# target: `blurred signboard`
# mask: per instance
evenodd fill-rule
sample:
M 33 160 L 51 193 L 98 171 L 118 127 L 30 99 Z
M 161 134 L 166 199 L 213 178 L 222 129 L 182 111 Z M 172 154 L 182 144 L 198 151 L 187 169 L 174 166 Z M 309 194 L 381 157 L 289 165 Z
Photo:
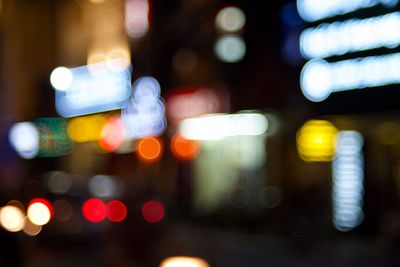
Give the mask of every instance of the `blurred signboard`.
M 70 69 L 73 78 L 72 83 L 66 90 L 56 90 L 55 95 L 56 109 L 59 115 L 66 117 L 72 117 L 122 108 L 131 95 L 130 71 L 130 67 L 122 68 L 112 68 L 111 62 L 103 62 L 90 65 Z
M 377 87 L 400 83 L 400 54 L 396 49 L 400 44 L 400 12 L 397 12 L 399 0 L 351 0 L 347 1 L 335 0 L 330 1 L 322 0 L 297 0 L 297 8 L 300 15 L 305 21 L 310 22 L 309 27 L 302 31 L 299 40 L 301 54 L 307 61 L 302 70 L 300 80 L 301 89 L 306 98 L 312 101 L 317 102 L 326 100 L 331 93 L 350 90 Z

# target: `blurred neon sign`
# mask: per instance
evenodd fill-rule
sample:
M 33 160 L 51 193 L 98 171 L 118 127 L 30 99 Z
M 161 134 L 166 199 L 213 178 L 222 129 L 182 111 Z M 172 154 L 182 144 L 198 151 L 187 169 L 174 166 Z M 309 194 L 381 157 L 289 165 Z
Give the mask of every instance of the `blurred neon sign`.
M 128 99 L 131 93 L 130 74 L 130 68 L 119 69 L 111 68 L 112 62 L 108 61 L 70 69 L 74 80 L 66 90 L 55 90 L 56 105 L 56 109 L 59 114 L 64 117 L 70 117 L 118 109 L 122 108 Z
M 305 21 L 312 22 L 328 18 L 346 14 L 359 10 L 377 6 L 382 5 L 386 7 L 393 7 L 398 4 L 399 0 L 297 0 L 297 4 L 298 10 L 300 15 Z
M 363 19 L 354 18 L 339 22 L 325 23 L 304 30 L 300 36 L 300 48 L 302 56 L 309 60 L 303 67 L 300 78 L 301 89 L 306 98 L 315 102 L 323 101 L 333 92 L 382 86 L 400 83 L 400 53 L 394 53 L 375 56 L 373 50 L 381 48 L 393 49 L 400 45 L 400 11 Z M 349 13 L 365 8 L 375 7 L 382 4 L 387 8 L 393 8 L 398 4 L 399 0 L 356 0 L 350 1 L 334 0 L 330 1 L 318 0 L 297 0 L 299 14 L 307 21 L 315 21 Z M 370 56 L 365 57 L 351 58 L 351 53 L 369 51 Z M 338 60 L 331 57 L 347 55 L 348 60 Z

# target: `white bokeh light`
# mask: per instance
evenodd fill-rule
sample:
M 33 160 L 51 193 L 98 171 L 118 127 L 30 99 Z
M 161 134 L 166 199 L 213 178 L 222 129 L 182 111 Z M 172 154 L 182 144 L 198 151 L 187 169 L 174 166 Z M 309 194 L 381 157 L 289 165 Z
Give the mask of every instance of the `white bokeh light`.
M 29 122 L 20 122 L 22 123 L 17 123 L 12 126 L 9 132 L 9 140 L 10 144 L 17 153 L 23 158 L 29 159 L 33 158 L 38 154 L 39 150 L 39 132 L 37 127 L 33 123 Z
M 50 81 L 52 86 L 57 90 L 64 91 L 68 90 L 71 86 L 73 82 L 74 78 L 72 73 L 71 70 L 65 67 L 57 67 L 57 68 L 53 70 L 50 76 Z
M 240 9 L 236 7 L 230 6 L 231 7 L 226 7 L 219 11 L 216 17 L 215 21 L 217 28 L 218 28 L 223 31 L 233 32 L 240 31 L 244 26 L 246 21 L 246 17 L 243 11 Z
M 306 98 L 312 101 L 317 102 L 325 100 L 330 94 L 332 90 L 331 87 L 332 80 L 330 67 L 328 63 L 322 60 L 315 60 L 307 63 L 303 68 L 300 79 L 300 83 L 302 91 Z
M 215 45 L 215 53 L 220 60 L 224 62 L 233 63 L 238 62 L 242 60 L 246 53 L 246 47 L 245 43 L 241 37 L 234 35 L 225 35 L 220 38 L 217 41 Z

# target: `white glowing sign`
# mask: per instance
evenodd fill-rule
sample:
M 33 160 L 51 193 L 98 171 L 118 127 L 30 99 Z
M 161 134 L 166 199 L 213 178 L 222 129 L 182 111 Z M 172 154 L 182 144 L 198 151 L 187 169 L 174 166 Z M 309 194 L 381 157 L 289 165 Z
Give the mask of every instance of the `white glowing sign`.
M 297 0 L 297 5 L 300 16 L 306 21 L 311 22 L 316 21 L 349 13 L 362 9 L 364 9 L 380 5 L 387 7 L 394 7 L 400 1 L 396 0 Z
M 300 37 L 300 49 L 303 57 L 310 60 L 303 68 L 300 79 L 300 84 L 304 95 L 310 100 L 316 102 L 323 101 L 333 92 L 381 86 L 400 83 L 400 53 L 395 53 L 384 55 L 363 57 L 339 61 L 323 60 L 326 58 L 382 48 L 392 49 L 400 46 L 400 12 L 395 12 L 363 19 L 351 19 L 321 24 L 304 30 Z M 389 9 L 398 4 L 398 0 L 329 0 L 297 0 L 298 11 L 304 20 L 315 21 L 353 12 L 362 9 L 382 5 Z
M 382 47 L 391 48 L 397 47 L 400 43 L 400 12 L 393 13 L 368 19 L 352 19 L 341 22 L 325 23 L 313 28 L 308 28 L 301 33 L 300 40 L 300 47 L 302 55 L 307 59 L 318 58 L 322 58 L 354 52 L 380 48 Z
M 333 207 L 333 221 L 334 227 L 340 231 L 348 231 L 356 227 L 362 222 L 364 215 L 362 207 L 363 203 L 364 185 L 363 187 L 364 177 L 364 162 L 362 149 L 363 141 L 361 134 L 355 131 L 341 131 L 338 135 L 335 157 L 332 165 L 333 179 L 332 197 Z
M 71 85 L 64 90 L 56 90 L 56 107 L 57 111 L 61 116 L 70 117 L 106 111 L 108 110 L 119 109 L 123 107 L 131 94 L 130 73 L 130 68 L 118 70 L 111 68 L 111 62 L 102 62 L 96 64 L 70 69 L 73 76 L 73 81 Z M 95 72 L 91 71 L 95 68 Z

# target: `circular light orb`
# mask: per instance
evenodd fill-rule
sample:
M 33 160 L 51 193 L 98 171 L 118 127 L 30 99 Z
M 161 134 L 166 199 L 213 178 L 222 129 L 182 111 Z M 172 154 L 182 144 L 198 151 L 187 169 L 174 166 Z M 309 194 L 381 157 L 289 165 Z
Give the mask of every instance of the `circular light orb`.
M 100 140 L 99 138 L 99 143 L 100 147 L 104 149 L 106 151 L 111 152 L 116 150 L 121 146 L 124 141 L 125 135 L 125 127 L 122 121 L 119 117 L 111 117 L 103 127 L 101 133 Z
M 241 30 L 244 26 L 246 22 L 246 17 L 243 11 L 237 7 L 229 6 L 230 7 L 226 7 L 219 11 L 216 17 L 215 21 L 217 28 L 223 31 L 232 32 L 236 32 Z
M 27 216 L 24 219 L 25 224 L 23 230 L 23 232 L 29 236 L 34 236 L 38 235 L 41 231 L 42 230 L 42 226 L 41 225 L 37 225 L 32 223 Z
M 116 200 L 111 200 L 107 205 L 107 217 L 110 221 L 115 222 L 121 222 L 126 218 L 127 214 L 127 209 L 124 203 L 120 201 Z
M 149 201 L 148 201 L 143 205 L 142 210 L 142 215 L 146 222 L 154 224 L 154 223 L 158 223 L 162 221 L 165 215 L 165 211 L 164 207 L 160 202 L 153 200 Z
M 92 195 L 98 197 L 112 197 L 116 195 L 118 190 L 117 185 L 113 177 L 106 175 L 96 175 L 91 178 L 89 182 L 89 190 Z
M 82 207 L 82 211 L 84 218 L 90 222 L 95 223 L 103 222 L 102 221 L 106 218 L 107 212 L 107 208 L 103 201 L 99 199 L 95 198 L 91 198 L 84 203 Z
M 44 225 L 48 223 L 51 219 L 53 215 L 53 210 L 52 206 L 50 202 L 44 199 L 40 198 L 36 198 L 36 199 L 31 200 L 27 210 L 27 215 L 29 219 L 33 224 L 38 225 Z
M 218 39 L 215 45 L 214 50 L 216 55 L 221 61 L 229 63 L 233 63 L 241 61 L 245 55 L 246 51 L 246 47 L 245 43 L 241 37 L 234 35 L 225 35 Z
M 62 171 L 53 171 L 48 174 L 47 183 L 47 185 L 49 189 L 52 193 L 59 194 L 64 194 L 68 192 L 71 188 L 73 183 L 70 176 L 66 173 Z
M 200 146 L 198 141 L 196 140 L 189 140 L 184 138 L 178 134 L 175 134 L 171 140 L 171 150 L 175 157 L 182 160 L 191 160 L 195 158 L 198 154 L 200 150 Z
M 72 73 L 71 70 L 65 67 L 57 67 L 57 68 L 53 70 L 50 76 L 50 81 L 53 88 L 57 90 L 64 91 L 68 90 L 71 86 L 73 82 L 74 78 Z
M 154 100 L 158 100 L 159 96 L 160 96 L 161 88 L 159 82 L 154 78 L 150 76 L 146 76 L 140 78 L 135 81 L 133 85 L 134 90 L 134 98 L 139 101 L 147 103 L 149 102 L 153 102 Z
M 331 85 L 332 83 L 332 76 L 331 69 L 329 65 L 330 64 L 323 60 L 313 60 L 305 64 L 301 72 L 300 83 L 301 89 L 305 97 L 311 101 L 315 102 L 319 102 L 324 100 L 329 97 L 332 91 Z
M 175 256 L 177 257 L 172 257 L 164 259 L 160 265 L 160 267 L 210 267 L 210 265 L 204 260 L 200 258 L 195 257 L 179 256 Z
M 34 158 L 38 154 L 39 150 L 39 131 L 37 127 L 33 123 L 29 122 L 20 122 L 22 123 L 17 123 L 12 126 L 9 132 L 9 140 L 10 144 L 13 148 L 22 158 L 29 159 Z
M 10 232 L 16 232 L 21 231 L 24 227 L 25 224 L 24 215 L 23 211 L 17 207 L 13 206 L 8 206 L 8 205 L 0 209 L 0 223 L 3 228 Z
M 163 151 L 163 146 L 159 138 L 153 137 L 147 137 L 142 139 L 138 142 L 137 149 L 137 154 L 140 160 L 146 162 L 153 162 L 159 159 L 160 158 Z

